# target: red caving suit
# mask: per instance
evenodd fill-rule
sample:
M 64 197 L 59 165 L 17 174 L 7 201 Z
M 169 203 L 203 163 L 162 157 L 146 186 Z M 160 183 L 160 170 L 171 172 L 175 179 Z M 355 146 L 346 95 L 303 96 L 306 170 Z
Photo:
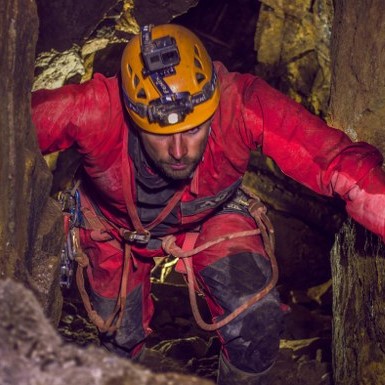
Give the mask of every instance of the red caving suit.
M 203 157 L 187 186 L 167 226 L 158 228 L 157 237 L 171 233 L 175 234 L 180 245 L 185 231 L 199 226 L 200 232 L 196 246 L 224 234 L 255 228 L 255 223 L 248 215 L 229 209 L 225 206 L 233 197 L 247 168 L 251 151 L 260 146 L 263 153 L 273 159 L 285 174 L 318 193 L 329 196 L 338 195 L 345 200 L 347 213 L 370 230 L 384 238 L 385 200 L 385 179 L 381 167 L 383 158 L 375 148 L 365 143 L 353 143 L 343 132 L 329 127 L 302 107 L 266 84 L 263 80 L 249 74 L 229 73 L 221 63 L 215 63 L 221 91 L 221 101 L 212 121 L 211 131 Z M 94 210 L 116 226 L 129 229 L 133 228 L 125 205 L 129 188 L 136 204 L 138 166 L 131 157 L 141 145 L 136 140 L 121 98 L 119 77 L 108 78 L 96 73 L 93 80 L 80 85 L 68 85 L 56 90 L 39 90 L 32 97 L 33 117 L 41 150 L 45 154 L 74 146 L 81 155 L 85 176 L 83 194 L 90 199 Z M 208 304 L 215 320 L 232 311 L 249 295 L 261 288 L 269 277 L 269 267 L 259 236 L 223 242 L 193 257 L 193 264 L 198 279 L 206 289 Z M 273 361 L 278 348 L 280 321 L 278 302 L 274 295 L 263 304 L 266 316 L 254 317 L 243 315 L 219 331 L 219 336 L 230 359 L 238 368 L 253 372 L 264 370 Z M 122 354 L 130 355 L 150 332 L 149 325 L 153 310 L 150 294 L 149 273 L 154 264 L 151 257 L 163 255 L 159 243 L 150 243 L 147 247 L 133 245 L 134 268 L 129 283 L 126 314 L 121 330 L 111 341 Z M 81 229 L 82 246 L 91 260 L 88 275 L 93 292 L 93 304 L 103 316 L 107 316 L 113 307 L 120 283 L 123 249 L 112 243 L 94 240 L 89 229 Z M 142 200 L 152 196 L 150 189 Z M 117 232 L 113 237 L 123 243 Z M 158 195 L 153 193 L 153 204 Z M 159 191 L 165 190 L 161 183 Z

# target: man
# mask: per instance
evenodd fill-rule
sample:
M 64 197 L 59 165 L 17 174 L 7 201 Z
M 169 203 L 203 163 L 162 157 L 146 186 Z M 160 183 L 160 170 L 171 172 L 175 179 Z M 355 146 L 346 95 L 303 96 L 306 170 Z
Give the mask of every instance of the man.
M 381 169 L 382 157 L 377 150 L 365 143 L 352 143 L 343 132 L 331 128 L 300 106 L 270 87 L 262 80 L 249 74 L 229 73 L 220 62 L 213 64 L 200 40 L 187 29 L 175 25 L 147 26 L 128 43 L 122 58 L 121 77 L 106 78 L 99 74 L 83 85 L 69 85 L 53 91 L 42 90 L 33 94 L 33 118 L 43 154 L 75 146 L 82 156 L 83 174 L 81 189 L 81 207 L 85 218 L 79 231 L 82 249 L 89 259 L 87 270 L 92 300 L 91 316 L 104 332 L 104 345 L 127 357 L 138 357 L 148 334 L 152 311 L 149 277 L 154 257 L 164 255 L 165 237 L 173 234 L 177 247 L 194 239 L 189 248 L 196 248 L 226 235 L 246 231 L 248 236 L 222 240 L 190 257 L 196 279 L 204 293 L 214 321 L 222 320 L 269 283 L 272 273 L 270 256 L 256 230 L 256 224 L 243 202 L 248 199 L 240 189 L 241 179 L 247 167 L 251 150 L 261 147 L 263 153 L 273 158 L 285 173 L 320 194 L 341 196 L 346 202 L 346 209 L 352 217 L 375 233 L 384 236 L 384 210 L 377 210 L 385 204 L 385 179 Z M 218 330 L 222 347 L 217 384 L 262 384 L 267 380 L 279 347 L 282 313 L 277 293 L 273 290 Z

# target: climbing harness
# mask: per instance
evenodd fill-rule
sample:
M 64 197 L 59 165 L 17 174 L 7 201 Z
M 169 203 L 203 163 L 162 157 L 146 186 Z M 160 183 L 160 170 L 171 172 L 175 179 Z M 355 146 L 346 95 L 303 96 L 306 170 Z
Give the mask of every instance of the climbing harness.
M 177 247 L 175 236 L 171 235 L 162 238 L 162 247 L 166 253 L 182 260 L 185 265 L 190 302 L 194 317 L 197 323 L 203 330 L 212 331 L 219 329 L 231 321 L 264 297 L 275 287 L 278 279 L 278 268 L 274 253 L 274 233 L 272 225 L 266 214 L 266 207 L 261 203 L 260 199 L 243 185 L 241 188 L 248 198 L 236 202 L 246 207 L 256 222 L 257 228 L 253 230 L 243 231 L 222 236 L 194 248 L 195 242 L 200 233 L 187 232 L 183 247 Z M 258 235 L 262 236 L 265 250 L 271 264 L 272 273 L 270 280 L 263 289 L 253 295 L 249 299 L 230 314 L 221 320 L 210 324 L 205 322 L 201 317 L 196 298 L 196 292 L 203 293 L 200 289 L 194 274 L 191 257 L 218 243 L 241 237 Z M 130 189 L 126 189 L 126 205 L 132 221 L 135 227 L 134 231 L 119 227 L 87 208 L 92 204 L 87 197 L 82 195 L 82 199 L 85 203 L 82 209 L 83 220 L 87 227 L 101 234 L 111 233 L 111 230 L 117 230 L 124 241 L 124 258 L 119 293 L 113 312 L 106 320 L 102 319 L 93 308 L 84 285 L 84 269 L 90 264 L 87 256 L 79 247 L 73 258 L 79 263 L 76 273 L 76 279 L 79 291 L 90 320 L 96 325 L 101 332 L 115 332 L 121 325 L 126 304 L 128 279 L 131 269 L 135 267 L 131 252 L 131 244 L 135 242 L 143 244 L 151 237 L 150 230 L 158 224 L 170 213 L 182 196 L 184 189 L 178 191 L 159 215 L 144 229 L 141 223 L 132 199 Z M 115 239 L 110 240 L 119 246 L 121 244 Z

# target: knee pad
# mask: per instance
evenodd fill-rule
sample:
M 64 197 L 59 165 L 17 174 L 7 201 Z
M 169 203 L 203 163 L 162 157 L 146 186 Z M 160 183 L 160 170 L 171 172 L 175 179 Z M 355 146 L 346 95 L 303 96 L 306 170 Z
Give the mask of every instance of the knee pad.
M 261 372 L 273 363 L 278 353 L 280 337 L 283 327 L 283 314 L 277 291 L 275 289 L 218 331 L 224 350 L 230 361 L 234 366 L 242 370 L 252 372 Z M 220 318 L 225 317 L 266 285 L 270 278 L 271 274 L 270 262 L 264 257 L 258 254 L 249 252 L 244 252 L 227 256 L 208 266 L 200 273 L 213 298 L 222 309 L 224 313 Z
M 274 293 L 270 293 L 260 301 L 224 327 L 220 329 L 219 333 L 223 340 L 223 347 L 231 363 L 239 369 L 250 372 L 261 372 L 268 368 L 275 360 L 279 351 L 280 336 L 283 328 L 283 313 L 281 309 L 280 304 Z
M 101 333 L 100 338 L 102 345 L 108 350 L 123 357 L 130 358 L 136 353 L 136 349 L 144 340 L 146 336 L 142 321 L 142 307 L 141 286 L 139 286 L 127 295 L 127 304 L 125 309 L 121 327 L 114 333 Z M 115 306 L 116 300 L 112 299 L 108 299 L 100 296 L 94 292 L 92 292 L 92 303 L 95 309 L 102 318 L 107 319 L 112 313 Z

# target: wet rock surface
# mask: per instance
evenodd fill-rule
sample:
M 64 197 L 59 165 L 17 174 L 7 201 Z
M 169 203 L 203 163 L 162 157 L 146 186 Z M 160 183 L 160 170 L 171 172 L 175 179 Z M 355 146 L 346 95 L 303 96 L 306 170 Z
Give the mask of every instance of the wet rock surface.
M 5 385 L 95 385 L 155 385 L 190 384 L 211 385 L 209 381 L 202 378 L 167 372 L 156 373 L 131 362 L 120 358 L 98 347 L 93 343 L 80 347 L 73 344 L 65 344 L 60 336 L 45 317 L 41 308 L 33 294 L 18 283 L 9 279 L 0 281 L 0 373 L 0 384 Z M 79 318 L 74 317 L 75 323 L 79 325 Z

